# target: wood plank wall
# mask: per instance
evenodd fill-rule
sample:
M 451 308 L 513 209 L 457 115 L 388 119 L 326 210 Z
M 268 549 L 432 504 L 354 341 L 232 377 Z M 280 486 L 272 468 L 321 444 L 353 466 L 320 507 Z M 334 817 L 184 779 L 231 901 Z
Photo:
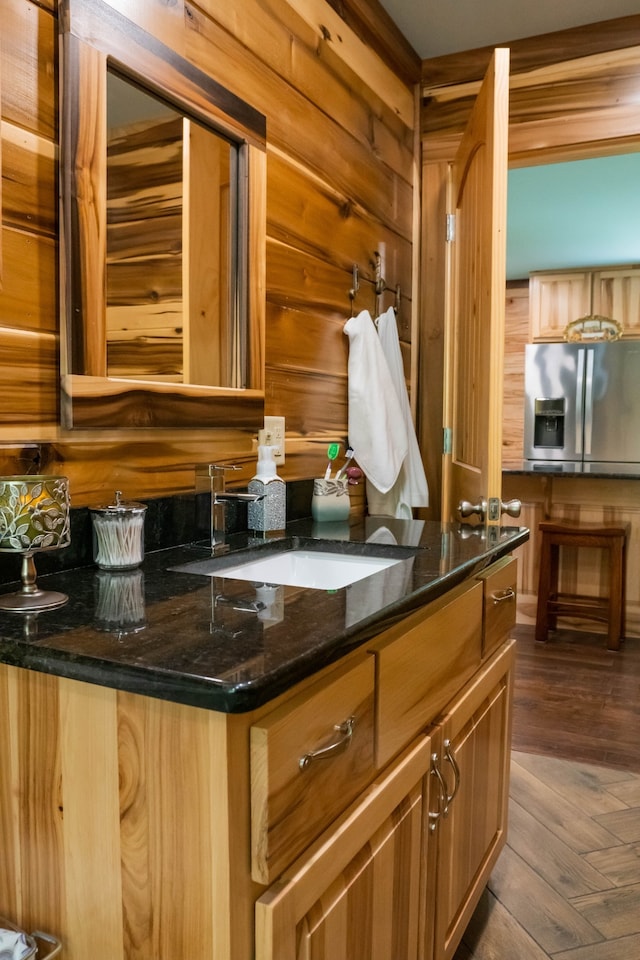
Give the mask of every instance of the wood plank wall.
M 401 285 L 400 326 L 408 376 L 415 364 L 411 344 L 416 315 L 413 260 L 418 218 L 416 145 L 419 63 L 376 4 L 339 4 L 346 21 L 324 0 L 287 0 L 274 4 L 243 0 L 241 5 L 223 0 L 113 1 L 113 6 L 266 115 L 268 142 L 266 412 L 287 418 L 287 461 L 281 472 L 286 479 L 309 478 L 323 469 L 328 442 L 347 438 L 347 340 L 341 329 L 351 310 L 352 267 L 357 262 L 363 283 L 353 309 L 374 309 L 374 252 L 383 251 L 388 292 L 383 295 L 382 308 L 392 305 L 396 283 Z M 254 471 L 253 430 L 109 431 L 64 431 L 59 427 L 57 246 L 58 109 L 56 80 L 58 61 L 57 0 L 3 0 L 1 73 L 2 107 L 2 217 L 3 283 L 0 292 L 0 473 L 13 473 L 36 469 L 69 475 L 73 503 L 79 506 L 103 501 L 117 487 L 133 498 L 193 490 L 193 464 L 207 460 L 242 463 L 237 482 L 243 485 Z

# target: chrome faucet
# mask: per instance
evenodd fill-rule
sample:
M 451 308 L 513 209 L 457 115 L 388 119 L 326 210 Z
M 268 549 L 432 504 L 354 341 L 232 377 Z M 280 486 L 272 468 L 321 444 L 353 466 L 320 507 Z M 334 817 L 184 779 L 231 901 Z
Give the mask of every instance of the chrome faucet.
M 218 555 L 228 552 L 229 546 L 225 540 L 226 503 L 230 501 L 253 502 L 263 499 L 263 494 L 255 494 L 226 491 L 226 482 L 225 471 L 241 469 L 235 465 L 228 465 L 210 464 L 208 467 L 211 480 L 211 543 L 212 555 Z

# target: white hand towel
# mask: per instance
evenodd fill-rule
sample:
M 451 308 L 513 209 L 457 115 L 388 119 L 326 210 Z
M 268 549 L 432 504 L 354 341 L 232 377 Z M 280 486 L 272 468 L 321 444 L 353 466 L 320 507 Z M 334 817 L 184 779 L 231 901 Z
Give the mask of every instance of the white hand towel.
M 348 442 L 355 452 L 355 459 L 369 481 L 382 493 L 386 493 L 395 483 L 408 450 L 408 440 L 402 411 L 388 366 L 372 318 L 366 309 L 346 322 L 343 329 L 349 340 L 348 381 Z
M 370 514 L 394 516 L 401 519 L 411 519 L 413 515 L 412 507 L 427 507 L 429 502 L 428 487 L 423 464 L 415 432 L 406 383 L 394 308 L 390 308 L 377 319 L 378 337 L 389 368 L 401 409 L 408 440 L 408 452 L 395 483 L 391 489 L 383 494 L 367 485 L 367 500 Z

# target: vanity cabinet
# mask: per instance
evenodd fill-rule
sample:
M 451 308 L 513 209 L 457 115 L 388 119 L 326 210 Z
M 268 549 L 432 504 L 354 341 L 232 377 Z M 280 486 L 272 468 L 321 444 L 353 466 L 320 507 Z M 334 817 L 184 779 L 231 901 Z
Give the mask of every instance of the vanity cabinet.
M 587 270 L 565 270 L 531 273 L 529 280 L 530 306 L 530 342 L 563 341 L 566 327 L 571 322 L 592 314 L 615 320 L 622 326 L 623 338 L 640 338 L 640 265 L 627 265 Z
M 211 960 L 450 960 L 505 840 L 513 642 L 507 639 L 515 617 L 515 561 L 505 557 L 477 577 L 471 577 L 267 703 L 245 713 L 228 714 L 0 663 L 0 763 L 7 774 L 0 779 L 0 833 L 5 870 L 0 877 L 0 908 L 24 927 L 43 926 L 62 940 L 65 960 L 153 960 L 175 957 Z
M 369 648 L 376 664 L 375 766 L 382 771 L 356 801 L 256 901 L 256 960 L 291 960 L 312 956 L 316 960 L 364 960 L 392 957 L 396 960 L 451 960 L 506 838 L 510 746 L 511 682 L 514 642 L 506 639 L 515 619 L 515 561 L 507 557 L 477 580 L 462 585 L 382 636 Z M 482 658 L 484 637 L 490 637 L 489 658 Z

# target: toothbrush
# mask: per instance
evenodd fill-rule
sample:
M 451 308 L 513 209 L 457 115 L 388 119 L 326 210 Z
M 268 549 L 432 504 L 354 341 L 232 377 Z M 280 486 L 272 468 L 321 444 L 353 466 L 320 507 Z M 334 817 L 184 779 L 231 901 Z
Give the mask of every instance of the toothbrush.
M 346 451 L 346 458 L 344 463 L 337 473 L 335 477 L 336 481 L 340 478 L 347 468 L 350 461 L 354 455 L 354 451 L 352 447 L 348 447 Z
M 329 445 L 327 453 L 329 461 L 326 470 L 324 479 L 329 481 L 332 467 L 332 461 L 335 460 L 339 452 L 340 445 L 337 443 L 333 443 Z

